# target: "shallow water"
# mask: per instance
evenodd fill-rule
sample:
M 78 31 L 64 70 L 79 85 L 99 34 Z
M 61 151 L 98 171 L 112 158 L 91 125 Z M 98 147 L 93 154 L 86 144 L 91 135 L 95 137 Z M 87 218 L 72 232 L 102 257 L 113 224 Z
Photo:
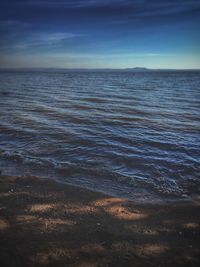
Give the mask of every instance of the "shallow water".
M 32 174 L 55 179 L 71 184 L 77 185 L 140 201 L 150 201 L 162 199 L 188 199 L 199 193 L 200 188 L 200 72 L 175 71 L 171 72 L 139 72 L 135 73 L 125 72 L 92 72 L 42 71 L 0 71 L 0 169 L 6 174 L 14 174 L 23 175 Z

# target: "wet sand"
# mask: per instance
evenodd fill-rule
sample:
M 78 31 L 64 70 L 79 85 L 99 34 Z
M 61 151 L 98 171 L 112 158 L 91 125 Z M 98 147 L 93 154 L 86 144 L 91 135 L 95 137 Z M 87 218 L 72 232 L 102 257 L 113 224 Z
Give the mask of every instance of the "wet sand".
M 200 199 L 190 203 L 150 204 L 136 204 L 123 199 L 111 197 L 107 195 L 76 187 L 60 184 L 54 181 L 30 177 L 11 177 L 0 175 L 0 258 L 1 266 L 38 266 L 96 266 L 142 266 L 146 267 L 179 266 L 199 266 L 200 262 L 199 256 L 200 252 Z

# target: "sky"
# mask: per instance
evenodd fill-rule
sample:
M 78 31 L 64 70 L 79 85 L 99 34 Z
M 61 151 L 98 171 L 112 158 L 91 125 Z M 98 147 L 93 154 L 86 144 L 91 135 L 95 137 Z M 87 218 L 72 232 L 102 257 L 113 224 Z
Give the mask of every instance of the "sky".
M 96 68 L 129 68 L 136 67 L 182 69 L 200 68 L 200 0 L 102 0 L 0 0 L 0 68 L 7 68 Z

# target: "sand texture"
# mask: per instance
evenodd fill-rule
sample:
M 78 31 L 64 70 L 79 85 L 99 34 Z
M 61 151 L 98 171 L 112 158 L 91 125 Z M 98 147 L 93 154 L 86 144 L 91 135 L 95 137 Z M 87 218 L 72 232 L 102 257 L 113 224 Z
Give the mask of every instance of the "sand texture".
M 200 199 L 191 203 L 151 204 L 136 204 L 126 200 L 79 188 L 60 184 L 56 182 L 35 177 L 11 177 L 0 175 L 0 266 L 22 266 L 26 267 L 33 266 L 63 266 L 83 267 L 118 266 L 142 266 L 146 267 L 183 266 L 200 266 Z

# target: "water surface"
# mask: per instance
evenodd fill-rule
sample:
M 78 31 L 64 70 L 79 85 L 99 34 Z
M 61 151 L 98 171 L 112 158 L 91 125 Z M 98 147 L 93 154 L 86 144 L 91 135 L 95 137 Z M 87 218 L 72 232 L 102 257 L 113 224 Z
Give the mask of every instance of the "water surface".
M 199 193 L 200 183 L 200 72 L 175 71 L 171 72 L 87 72 L 47 71 L 1 71 L 0 76 L 0 169 L 6 174 L 14 174 L 23 175 L 32 174 L 54 179 L 71 184 L 81 186 L 140 201 L 151 201 L 161 199 L 188 199 Z

